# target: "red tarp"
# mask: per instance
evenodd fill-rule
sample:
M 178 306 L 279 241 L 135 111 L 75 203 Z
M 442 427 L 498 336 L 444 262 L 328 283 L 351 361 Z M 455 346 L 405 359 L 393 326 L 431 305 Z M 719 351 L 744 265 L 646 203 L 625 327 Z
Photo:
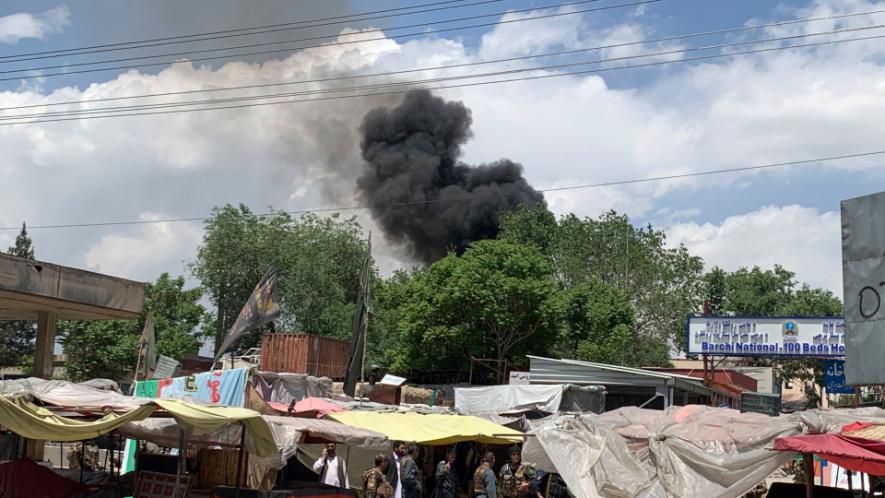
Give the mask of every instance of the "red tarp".
M 839 434 L 815 434 L 794 436 L 774 439 L 773 450 L 815 454 L 848 470 L 864 472 L 873 475 L 885 475 L 885 442 L 852 437 Z
M 327 414 L 341 412 L 346 410 L 322 398 L 314 397 L 308 397 L 297 402 L 293 408 L 291 415 L 304 418 L 321 418 Z M 285 403 L 269 402 L 267 403 L 276 410 L 284 413 L 288 412 L 288 407 Z
M 19 459 L 12 462 L 5 462 L 0 465 L 0 492 L 0 496 L 55 498 L 65 498 L 78 493 L 84 493 L 97 489 L 60 476 L 51 470 L 41 466 L 30 460 L 24 459 Z

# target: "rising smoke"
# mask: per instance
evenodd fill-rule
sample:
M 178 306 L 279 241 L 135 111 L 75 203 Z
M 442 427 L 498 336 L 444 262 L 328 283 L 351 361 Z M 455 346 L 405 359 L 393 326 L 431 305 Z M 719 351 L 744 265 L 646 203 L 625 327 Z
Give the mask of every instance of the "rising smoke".
M 470 128 L 472 121 L 470 110 L 459 102 L 447 102 L 425 90 L 415 90 L 406 94 L 401 104 L 393 108 L 381 107 L 373 109 L 363 118 L 361 150 L 367 165 L 357 184 L 362 200 L 369 205 L 373 216 L 389 239 L 403 245 L 420 261 L 429 262 L 441 258 L 449 250 L 463 251 L 471 241 L 496 237 L 502 212 L 524 205 L 533 206 L 543 202 L 543 195 L 531 187 L 522 175 L 522 166 L 507 159 L 488 164 L 472 166 L 460 162 L 461 146 L 472 136 Z

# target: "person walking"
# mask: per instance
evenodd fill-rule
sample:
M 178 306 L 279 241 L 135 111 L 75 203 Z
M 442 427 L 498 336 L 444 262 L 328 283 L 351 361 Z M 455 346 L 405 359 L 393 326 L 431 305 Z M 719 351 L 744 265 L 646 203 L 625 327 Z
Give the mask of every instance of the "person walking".
M 495 463 L 495 455 L 491 452 L 487 452 L 484 457 L 481 465 L 476 470 L 474 474 L 474 484 L 473 486 L 475 498 L 497 498 L 496 479 L 494 471 L 492 469 Z
M 413 443 L 408 446 L 407 454 L 401 460 L 401 464 L 402 468 L 400 474 L 402 489 L 402 498 L 421 498 L 421 485 L 418 473 L 417 460 L 420 453 L 420 448 Z
M 530 481 L 535 478 L 536 473 L 533 467 L 522 463 L 521 458 L 521 450 L 517 445 L 509 449 L 510 461 L 501 468 L 499 472 L 499 476 L 501 480 L 501 490 L 502 498 L 536 498 L 536 494 L 530 488 Z
M 332 486 L 346 489 L 350 487 L 347 472 L 346 464 L 342 458 L 336 454 L 336 443 L 327 443 L 320 458 L 313 464 L 313 470 L 320 475 L 320 482 Z
M 373 467 L 367 470 L 363 475 L 363 488 L 365 492 L 365 498 L 393 498 L 394 490 L 390 484 L 385 474 L 389 467 L 389 457 L 383 454 L 378 454 L 375 458 Z
M 389 458 L 389 465 L 386 474 L 387 480 L 394 489 L 394 494 L 393 498 L 402 498 L 402 484 L 400 476 L 401 472 L 401 460 L 406 454 L 406 446 L 404 442 L 400 441 L 395 441 L 393 445 L 393 452 Z
M 439 462 L 435 472 L 436 485 L 433 498 L 457 498 L 458 492 L 459 479 L 454 464 L 457 457 L 457 452 L 455 446 L 446 449 L 445 459 Z

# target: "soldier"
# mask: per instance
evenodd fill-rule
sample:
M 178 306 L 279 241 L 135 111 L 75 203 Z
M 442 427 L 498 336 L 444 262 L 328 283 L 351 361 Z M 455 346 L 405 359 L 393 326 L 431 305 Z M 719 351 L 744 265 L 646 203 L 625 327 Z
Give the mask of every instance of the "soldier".
M 394 490 L 387 480 L 385 473 L 389 465 L 389 458 L 383 454 L 379 454 L 374 459 L 375 466 L 367 470 L 363 475 L 363 486 L 366 498 L 393 498 Z
M 506 464 L 500 469 L 499 474 L 501 480 L 502 498 L 526 498 L 530 497 L 534 498 L 535 495 L 530 488 L 530 481 L 535 478 L 535 470 L 530 465 L 521 463 L 521 449 L 516 446 L 509 449 L 510 463 Z
M 474 474 L 474 484 L 473 486 L 475 498 L 497 498 L 496 481 L 494 472 L 492 468 L 495 462 L 495 455 L 491 452 L 487 452 L 482 463 L 477 469 Z

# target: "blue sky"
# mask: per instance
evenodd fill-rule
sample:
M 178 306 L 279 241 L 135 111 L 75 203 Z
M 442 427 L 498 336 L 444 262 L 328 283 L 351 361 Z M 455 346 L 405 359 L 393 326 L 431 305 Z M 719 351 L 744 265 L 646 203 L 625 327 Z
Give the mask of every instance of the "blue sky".
M 873 41 L 707 61 L 441 92 L 443 97 L 461 100 L 473 110 L 475 138 L 465 147 L 465 161 L 474 164 L 506 157 L 523 164 L 527 178 L 539 188 L 668 175 L 881 150 L 885 44 Z M 271 206 L 292 209 L 354 204 L 352 181 L 361 166 L 356 150 L 356 127 L 366 110 L 392 101 L 368 100 L 292 106 L 271 106 L 247 110 L 0 127 L 0 145 L 7 153 L 0 167 L 5 181 L 0 187 L 0 225 L 69 223 L 201 216 L 218 204 L 244 202 L 259 211 Z M 428 33 L 423 36 L 220 61 L 0 82 L 0 107 L 292 80 L 331 75 L 380 72 L 520 56 L 763 23 L 883 9 L 885 3 L 865 0 L 766 1 L 665 0 L 645 5 L 456 32 Z M 838 201 L 885 189 L 884 158 L 865 158 L 737 175 L 574 191 L 547 196 L 551 210 L 593 216 L 610 208 L 629 213 L 636 224 L 652 223 L 712 264 L 735 270 L 738 266 L 783 264 L 797 272 L 799 279 L 840 293 Z M 13 0 L 0 3 L 0 56 L 286 22 L 413 5 L 428 1 L 191 1 L 78 2 Z M 152 225 L 33 231 L 39 258 L 150 281 L 161 272 L 183 273 L 201 238 L 200 223 L 158 223 Z M 395 36 L 394 26 L 531 8 L 534 16 L 569 11 L 554 1 L 505 0 L 484 5 L 247 38 L 35 61 L 27 64 L 0 64 L 0 70 L 230 46 L 234 44 L 338 34 L 344 29 L 380 28 Z M 602 52 L 605 57 L 885 23 L 885 16 L 878 15 L 725 36 L 716 36 Z M 386 271 L 412 264 L 399 248 L 381 240 L 377 257 Z M 629 3 L 636 0 L 601 0 L 572 10 Z M 574 62 L 598 54 L 544 60 L 549 63 Z M 0 246 L 15 236 L 13 231 L 0 231 Z M 356 213 L 368 229 L 374 226 L 366 213 Z M 495 22 L 499 16 L 464 23 Z

